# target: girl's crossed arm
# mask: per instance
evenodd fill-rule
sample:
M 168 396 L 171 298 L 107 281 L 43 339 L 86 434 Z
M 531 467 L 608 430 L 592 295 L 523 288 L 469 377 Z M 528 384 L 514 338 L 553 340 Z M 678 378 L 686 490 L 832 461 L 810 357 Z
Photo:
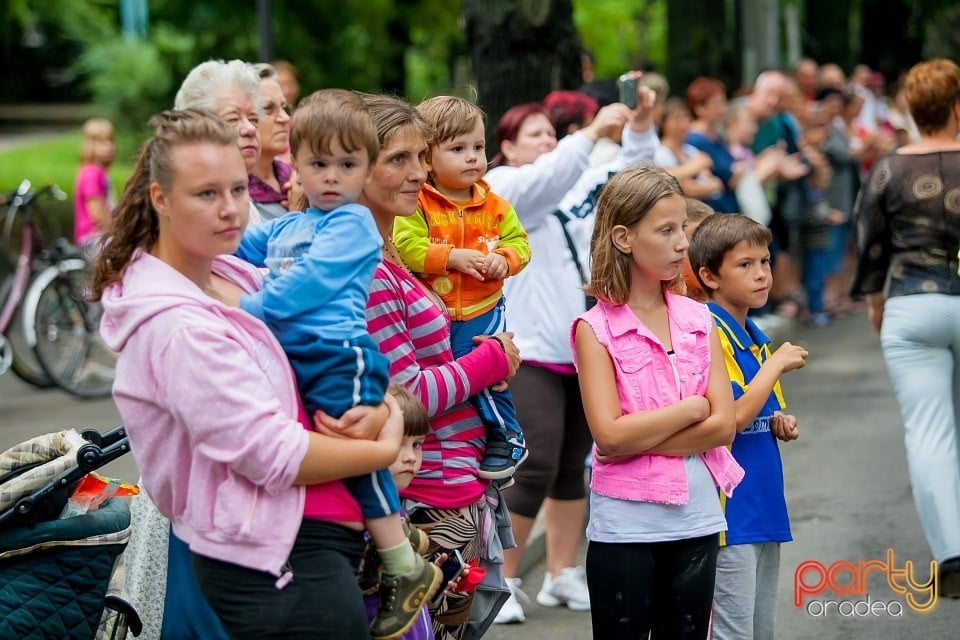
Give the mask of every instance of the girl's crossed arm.
M 615 371 L 609 354 L 604 346 L 599 343 L 591 327 L 586 322 L 578 322 L 575 338 L 580 385 L 584 408 L 590 430 L 600 452 L 607 456 L 637 455 L 666 440 L 678 432 L 706 417 L 709 413 L 709 404 L 703 396 L 691 396 L 671 405 L 650 411 L 623 415 L 617 393 Z
M 725 365 L 719 337 L 717 331 L 710 331 L 711 346 L 709 378 L 705 397 L 709 404 L 708 415 L 701 420 L 678 432 L 645 452 L 650 453 L 681 456 L 697 454 L 719 446 L 726 446 L 731 444 L 736 433 L 736 424 L 735 409 L 729 377 Z
M 673 404 L 654 410 L 622 415 L 617 394 L 614 368 L 607 350 L 598 341 L 588 324 L 579 322 L 576 331 L 576 343 L 580 384 L 586 416 L 592 435 L 600 452 L 607 456 L 615 457 L 651 453 L 682 456 L 695 454 L 731 442 L 734 434 L 734 414 L 732 394 L 717 336 L 714 332 L 711 337 L 711 364 L 706 396 L 689 396 Z

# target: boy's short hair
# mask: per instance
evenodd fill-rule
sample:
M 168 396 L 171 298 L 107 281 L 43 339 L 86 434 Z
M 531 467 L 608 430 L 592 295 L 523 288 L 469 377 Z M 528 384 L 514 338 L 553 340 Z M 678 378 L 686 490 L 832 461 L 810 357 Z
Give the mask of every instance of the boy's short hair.
M 701 223 L 706 217 L 715 213 L 714 209 L 701 200 L 685 196 L 684 199 L 686 204 L 687 218 L 689 223 Z
M 346 152 L 366 151 L 371 165 L 376 161 L 380 148 L 376 125 L 361 95 L 355 92 L 342 89 L 324 89 L 315 92 L 300 102 L 291 122 L 290 140 L 291 154 L 296 156 L 302 144 L 308 144 L 314 153 L 329 153 L 335 138 Z
M 427 435 L 429 431 L 429 417 L 425 408 L 422 403 L 405 388 L 399 385 L 391 383 L 388 388 L 388 392 L 397 400 L 403 413 L 404 427 L 404 437 L 418 437 Z
M 417 105 L 416 110 L 433 129 L 435 133 L 431 147 L 461 135 L 471 132 L 478 122 L 482 127 L 485 123 L 485 113 L 480 107 L 465 99 L 453 96 L 438 96 L 426 100 Z
M 718 274 L 726 254 L 740 242 L 745 241 L 752 245 L 761 246 L 768 246 L 772 239 L 771 231 L 765 226 L 744 215 L 738 214 L 718 214 L 708 216 L 702 221 L 694 233 L 689 246 L 688 253 L 693 273 L 709 297 L 712 291 L 703 281 L 699 272 L 701 267 L 706 267 L 712 274 Z

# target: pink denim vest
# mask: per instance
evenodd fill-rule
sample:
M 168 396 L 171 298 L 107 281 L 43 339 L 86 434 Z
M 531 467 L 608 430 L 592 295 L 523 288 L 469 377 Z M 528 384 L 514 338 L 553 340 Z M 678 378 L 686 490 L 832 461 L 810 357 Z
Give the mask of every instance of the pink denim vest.
M 706 391 L 710 366 L 710 338 L 714 325 L 707 306 L 687 298 L 665 291 L 669 326 L 681 388 L 678 395 L 675 372 L 666 351 L 658 338 L 643 325 L 627 305 L 615 305 L 602 301 L 575 320 L 570 334 L 573 345 L 577 320 L 583 320 L 590 325 L 599 341 L 609 352 L 614 366 L 618 396 L 623 414 L 642 412 L 667 406 L 691 395 L 703 395 Z M 626 460 L 607 463 L 598 460 L 594 449 L 591 489 L 599 494 L 620 499 L 671 504 L 685 504 L 688 500 L 688 489 L 683 457 L 652 454 L 641 454 Z M 700 454 L 718 487 L 729 497 L 745 473 L 726 447 L 717 447 Z

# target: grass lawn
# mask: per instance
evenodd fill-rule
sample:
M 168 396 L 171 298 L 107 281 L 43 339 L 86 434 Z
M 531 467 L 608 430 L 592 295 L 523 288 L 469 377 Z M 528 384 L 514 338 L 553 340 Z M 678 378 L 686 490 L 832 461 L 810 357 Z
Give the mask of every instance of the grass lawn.
M 73 184 L 78 166 L 78 157 L 82 134 L 78 131 L 64 134 L 37 143 L 0 153 L 0 192 L 9 193 L 26 177 L 38 185 L 52 181 L 61 187 L 68 195 L 72 196 Z M 123 185 L 132 171 L 131 152 L 121 150 L 109 170 L 111 185 L 115 197 L 120 193 Z M 119 145 L 128 149 L 134 148 L 135 142 L 120 140 Z
M 51 181 L 56 184 L 69 196 L 66 202 L 47 201 L 44 205 L 43 229 L 54 235 L 70 236 L 72 232 L 72 210 L 73 185 L 78 165 L 78 157 L 82 134 L 78 131 L 57 136 L 46 140 L 0 153 L 0 193 L 6 195 L 15 189 L 25 177 L 37 187 Z M 111 197 L 116 201 L 133 169 L 132 160 L 138 141 L 131 139 L 119 139 L 117 158 L 108 171 L 111 179 Z

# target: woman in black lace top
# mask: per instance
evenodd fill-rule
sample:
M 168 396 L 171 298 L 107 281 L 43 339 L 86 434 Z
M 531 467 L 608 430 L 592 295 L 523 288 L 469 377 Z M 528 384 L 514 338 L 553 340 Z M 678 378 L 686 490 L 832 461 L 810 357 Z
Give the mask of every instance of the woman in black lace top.
M 960 598 L 960 458 L 958 424 L 960 396 L 960 282 L 958 255 L 960 248 L 960 109 L 960 68 L 952 60 L 934 59 L 912 67 L 903 85 L 911 113 L 922 134 L 920 139 L 879 160 L 861 192 L 856 212 L 858 264 L 852 294 L 867 296 L 870 322 L 880 332 L 882 348 L 905 425 L 905 444 L 915 504 L 932 554 L 940 566 L 940 596 Z

